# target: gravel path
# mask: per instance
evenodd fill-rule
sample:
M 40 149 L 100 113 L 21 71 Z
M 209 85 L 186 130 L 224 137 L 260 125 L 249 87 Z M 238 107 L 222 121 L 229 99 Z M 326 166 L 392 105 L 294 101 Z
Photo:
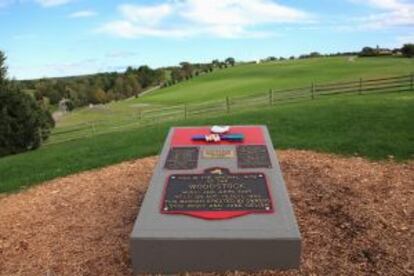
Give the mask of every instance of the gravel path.
M 414 228 L 414 162 L 399 164 L 392 162 L 370 162 L 358 157 L 348 158 L 306 151 L 286 150 L 278 153 L 304 241 L 301 269 L 283 272 L 263 271 L 258 274 L 291 275 L 370 275 L 374 274 L 391 275 L 414 275 Z M 131 275 L 128 247 L 128 238 L 157 157 L 152 157 L 123 163 L 105 168 L 53 180 L 25 191 L 0 198 L 0 275 Z M 228 272 L 227 274 L 248 275 L 241 272 Z

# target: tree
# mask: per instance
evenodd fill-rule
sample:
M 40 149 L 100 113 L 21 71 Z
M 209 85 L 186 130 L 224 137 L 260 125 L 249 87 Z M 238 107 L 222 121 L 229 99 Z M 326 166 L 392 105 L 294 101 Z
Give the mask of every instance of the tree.
M 54 128 L 54 122 L 49 112 L 41 109 L 37 104 L 34 98 L 24 93 L 11 83 L 3 83 L 0 88 L 0 156 L 8 155 L 35 149 L 39 147 L 43 141 L 49 137 L 51 128 Z
M 160 75 L 158 71 L 156 70 L 154 70 L 149 67 L 145 65 L 144 66 L 140 66 L 137 71 L 138 75 L 138 80 L 142 88 L 146 88 L 158 82 L 159 82 Z
M 193 72 L 193 66 L 188 62 L 181 62 L 180 65 L 181 65 L 181 69 L 183 73 L 183 77 L 187 79 L 191 77 Z
M 232 57 L 228 57 L 225 61 L 226 64 L 230 64 L 232 66 L 236 65 L 235 64 L 235 59 Z
M 309 55 L 309 57 L 313 58 L 317 57 L 321 57 L 321 54 L 318 52 L 311 52 Z
M 122 77 L 120 76 L 118 76 L 115 81 L 114 87 L 113 88 L 114 92 L 117 96 L 118 98 L 118 96 L 123 94 L 124 92 L 124 81 Z
M 406 57 L 414 57 L 414 44 L 404 44 L 402 48 L 401 49 L 401 53 Z
M 174 68 L 171 73 L 171 78 L 174 82 L 175 83 L 183 80 L 184 78 L 182 72 L 179 68 Z
M 98 103 L 103 104 L 107 102 L 107 97 L 105 91 L 104 92 L 101 88 L 97 88 L 94 92 L 93 94 L 93 98 L 92 99 L 93 103 L 100 104 Z
M 132 91 L 128 91 L 130 94 L 127 96 L 131 96 L 135 95 L 137 98 L 140 92 L 141 92 L 142 88 L 140 84 L 136 78 L 135 75 L 130 74 L 126 76 L 126 81 L 129 86 L 131 90 Z
M 221 62 L 217 59 L 214 59 L 212 62 L 213 67 L 218 67 L 220 63 Z
M 375 56 L 376 54 L 376 50 L 374 48 L 368 47 L 364 47 L 361 51 L 359 55 L 362 56 Z

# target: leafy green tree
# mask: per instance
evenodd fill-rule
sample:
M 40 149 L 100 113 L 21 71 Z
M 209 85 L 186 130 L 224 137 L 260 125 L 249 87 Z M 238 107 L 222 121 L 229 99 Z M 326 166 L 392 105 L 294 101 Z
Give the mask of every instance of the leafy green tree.
M 122 77 L 120 76 L 118 76 L 115 81 L 115 83 L 113 89 L 115 94 L 122 94 L 124 89 L 124 81 Z
M 361 50 L 360 55 L 361 56 L 375 56 L 376 54 L 376 50 L 373 48 L 369 47 L 365 47 Z
M 174 82 L 178 82 L 183 80 L 183 76 L 182 71 L 178 68 L 174 68 L 171 73 L 171 77 Z
M 414 44 L 404 44 L 402 48 L 401 49 L 401 53 L 406 57 L 414 57 Z
M 309 55 L 309 57 L 313 58 L 317 57 L 321 57 L 321 54 L 318 52 L 311 52 Z
M 193 66 L 188 62 L 182 62 L 180 63 L 183 77 L 187 79 L 191 78 L 193 73 Z
M 128 90 L 129 95 L 127 96 L 131 96 L 135 95 L 137 97 L 142 90 L 142 88 L 140 84 L 135 76 L 136 75 L 128 74 L 130 75 L 126 75 L 126 81 L 130 88 L 130 91 Z
M 145 65 L 144 66 L 140 66 L 137 71 L 138 75 L 138 79 L 140 84 L 141 84 L 142 88 L 146 88 L 158 82 L 158 78 L 159 74 L 156 71 Z
M 54 122 L 49 112 L 41 109 L 37 104 L 34 98 L 24 93 L 11 83 L 3 81 L 3 83 L 0 87 L 0 156 L 18 153 L 38 148 L 44 140 L 48 138 L 51 130 L 54 126 Z
M 225 61 L 225 63 L 230 65 L 233 66 L 235 65 L 235 59 L 232 57 L 228 57 Z
M 220 61 L 218 59 L 214 59 L 211 64 L 214 66 L 212 67 L 218 67 L 220 65 Z

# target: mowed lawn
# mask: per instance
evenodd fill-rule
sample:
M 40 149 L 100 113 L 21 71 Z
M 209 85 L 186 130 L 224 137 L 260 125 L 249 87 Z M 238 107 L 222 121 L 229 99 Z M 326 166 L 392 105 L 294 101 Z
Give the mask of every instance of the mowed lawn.
M 185 120 L 155 125 L 151 127 L 132 129 L 127 131 L 100 135 L 41 148 L 35 151 L 7 157 L 0 159 L 0 192 L 9 192 L 50 179 L 131 159 L 158 154 L 170 126 L 226 124 L 236 125 L 243 124 L 263 124 L 269 127 L 272 139 L 276 148 L 281 149 L 288 148 L 305 149 L 349 155 L 358 155 L 371 159 L 388 159 L 405 160 L 414 158 L 414 91 L 412 92 L 345 96 L 334 96 L 306 102 L 273 106 L 254 111 L 200 119 Z
M 58 128 L 67 127 L 81 123 L 97 121 L 108 122 L 136 117 L 139 111 L 148 108 L 185 104 L 195 104 L 210 101 L 224 101 L 226 96 L 234 97 L 267 93 L 271 89 L 279 90 L 306 86 L 310 86 L 312 82 L 321 83 L 355 80 L 362 78 L 378 78 L 403 74 L 409 74 L 414 72 L 414 59 L 388 57 L 384 58 L 364 58 L 334 57 L 332 58 L 320 58 L 297 60 L 290 60 L 257 64 L 246 64 L 224 69 L 217 69 L 211 73 L 199 76 L 192 79 L 167 88 L 160 89 L 136 99 L 132 99 L 111 103 L 107 105 L 94 108 L 83 108 L 73 112 L 62 118 L 58 123 Z

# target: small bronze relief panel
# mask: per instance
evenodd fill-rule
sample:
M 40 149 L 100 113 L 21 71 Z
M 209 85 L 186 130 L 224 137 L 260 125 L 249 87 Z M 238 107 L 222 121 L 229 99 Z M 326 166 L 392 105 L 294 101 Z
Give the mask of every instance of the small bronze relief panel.
M 167 157 L 164 168 L 171 170 L 187 170 L 196 169 L 198 165 L 199 147 L 174 147 L 170 149 Z
M 268 150 L 267 151 L 267 146 L 263 145 L 242 145 L 237 147 L 237 162 L 239 168 L 272 168 L 272 166 Z

